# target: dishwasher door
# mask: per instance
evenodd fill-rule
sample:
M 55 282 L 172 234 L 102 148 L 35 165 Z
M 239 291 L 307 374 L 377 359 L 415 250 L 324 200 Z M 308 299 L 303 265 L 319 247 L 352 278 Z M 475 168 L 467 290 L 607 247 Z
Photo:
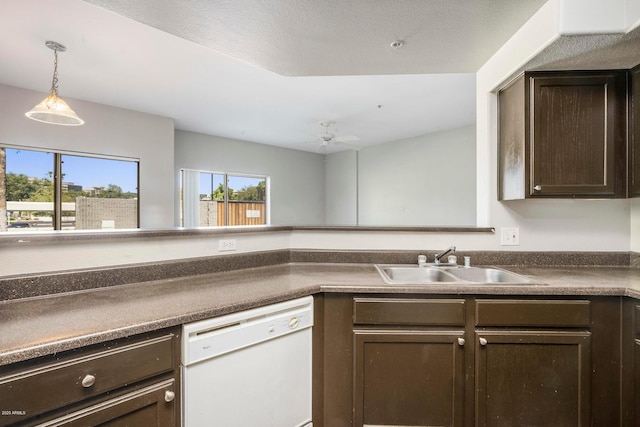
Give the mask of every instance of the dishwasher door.
M 190 324 L 183 327 L 183 419 L 185 427 L 215 426 L 226 427 L 240 426 L 273 427 L 298 427 L 311 425 L 312 350 L 313 298 L 307 297 Z

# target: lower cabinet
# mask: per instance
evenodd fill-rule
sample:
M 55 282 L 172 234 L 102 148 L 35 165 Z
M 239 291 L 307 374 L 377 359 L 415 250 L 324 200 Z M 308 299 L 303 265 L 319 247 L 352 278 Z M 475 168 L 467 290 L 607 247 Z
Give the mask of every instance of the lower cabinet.
M 480 426 L 591 426 L 590 394 L 591 378 L 591 302 L 586 300 L 504 299 L 476 299 L 474 303 L 475 345 L 475 425 Z
M 464 399 L 464 351 L 463 332 L 409 331 L 359 331 L 355 330 L 354 366 L 354 409 L 355 425 L 450 426 L 462 426 Z
M 590 332 L 552 332 L 544 331 L 490 332 L 476 332 L 476 426 L 590 426 Z
M 631 399 L 634 410 L 635 408 L 634 421 L 634 425 L 638 427 L 640 426 L 640 339 L 636 338 L 634 344 L 634 388 L 633 393 Z
M 465 391 L 465 300 L 458 299 L 355 298 L 353 304 L 354 382 L 353 386 L 354 426 L 463 426 Z
M 626 327 L 624 337 L 624 347 L 625 355 L 622 368 L 624 401 L 623 402 L 624 426 L 631 426 L 640 427 L 640 305 L 636 299 L 629 298 L 625 301 L 624 308 L 624 321 L 623 323 Z
M 567 299 L 519 298 L 426 298 L 422 295 L 367 297 L 325 294 L 323 343 L 325 357 L 322 370 L 324 382 L 318 390 L 323 396 L 323 425 L 330 427 L 355 426 L 555 426 L 568 427 L 625 425 L 621 420 L 621 382 L 620 378 L 621 314 L 620 298 Z M 640 365 L 640 341 L 636 341 L 635 362 Z
M 179 425 L 179 329 L 155 332 L 108 342 L 6 366 L 0 368 L 0 400 L 3 412 L 0 418 L 0 426 L 159 426 L 166 427 Z
M 110 427 L 121 426 L 153 426 L 164 427 L 175 426 L 175 416 L 174 405 L 170 403 L 175 399 L 176 387 L 175 380 L 169 379 L 108 400 L 64 415 L 45 422 L 40 425 L 49 426 L 67 426 L 71 427 L 98 426 Z

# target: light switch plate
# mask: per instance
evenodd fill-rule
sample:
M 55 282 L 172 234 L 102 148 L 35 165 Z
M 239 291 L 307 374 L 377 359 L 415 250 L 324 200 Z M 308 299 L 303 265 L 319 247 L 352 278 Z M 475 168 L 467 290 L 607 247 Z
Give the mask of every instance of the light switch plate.
M 501 229 L 501 246 L 519 246 L 519 227 L 505 227 Z

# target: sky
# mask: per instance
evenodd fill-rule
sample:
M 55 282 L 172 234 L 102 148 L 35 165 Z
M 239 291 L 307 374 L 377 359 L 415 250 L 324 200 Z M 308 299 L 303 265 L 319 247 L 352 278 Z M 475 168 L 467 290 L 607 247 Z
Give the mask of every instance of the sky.
M 80 185 L 85 189 L 92 187 L 107 187 L 111 184 L 117 185 L 125 192 L 136 192 L 138 168 L 137 162 L 66 155 L 63 155 L 63 161 L 62 172 L 64 177 L 62 182 Z M 23 174 L 34 178 L 49 178 L 49 172 L 53 172 L 53 153 L 27 150 L 19 150 L 7 148 L 6 153 L 7 173 Z
M 62 171 L 64 177 L 62 182 L 80 185 L 85 189 L 92 187 L 107 187 L 111 184 L 119 186 L 123 191 L 136 193 L 138 162 L 77 156 L 64 154 L 63 159 Z M 17 149 L 6 148 L 7 168 L 7 173 L 23 174 L 29 177 L 42 178 L 48 178 L 53 171 L 53 154 L 49 152 Z M 229 175 L 229 187 L 238 190 L 248 186 L 253 186 L 264 178 L 236 176 Z M 219 184 L 223 182 L 223 174 L 201 173 L 201 193 L 209 193 L 211 186 L 211 180 L 213 176 L 213 189 L 217 188 Z

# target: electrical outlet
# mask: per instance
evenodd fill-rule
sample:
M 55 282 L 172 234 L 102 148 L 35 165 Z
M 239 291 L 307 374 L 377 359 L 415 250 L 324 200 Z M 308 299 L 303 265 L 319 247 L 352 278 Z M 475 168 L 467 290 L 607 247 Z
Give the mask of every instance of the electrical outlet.
M 515 246 L 519 245 L 519 228 L 515 227 L 505 227 L 501 229 L 501 246 Z
M 225 240 L 220 240 L 218 250 L 221 251 L 235 251 L 236 249 L 236 239 L 227 239 Z

